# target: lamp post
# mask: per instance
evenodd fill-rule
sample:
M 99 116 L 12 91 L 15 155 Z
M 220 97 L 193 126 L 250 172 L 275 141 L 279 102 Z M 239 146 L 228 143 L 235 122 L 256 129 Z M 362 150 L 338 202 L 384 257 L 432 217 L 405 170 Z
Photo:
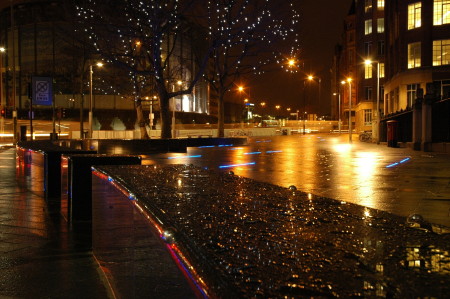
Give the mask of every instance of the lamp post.
M 378 64 L 377 65 L 377 73 L 376 80 L 377 78 L 376 106 L 376 122 L 375 126 L 373 126 L 373 134 L 375 141 L 376 139 L 377 144 L 379 144 L 380 124 L 381 121 L 380 108 L 380 65 L 379 61 L 372 61 L 368 59 L 368 60 L 365 61 L 366 66 L 367 65 L 374 63 Z
M 149 125 L 150 131 L 150 139 L 152 134 L 152 132 L 151 134 L 153 127 L 154 118 L 153 111 L 153 102 L 157 100 L 157 96 L 153 96 L 153 97 L 150 101 L 150 106 L 149 117 L 150 127 Z
M 0 47 L 0 105 L 3 106 L 4 106 L 3 91 L 3 70 L 2 72 L 3 64 L 3 52 L 4 54 L 6 50 L 4 47 Z
M 349 124 L 349 143 L 352 143 L 352 121 L 351 117 L 352 107 L 352 89 L 351 85 L 352 79 L 348 77 L 347 82 L 349 86 L 349 114 L 348 118 Z
M 318 81 L 319 87 L 319 97 L 318 101 L 320 105 L 321 87 L 321 78 L 313 76 L 314 75 L 309 75 L 304 81 L 304 108 L 303 127 L 303 134 L 307 133 L 306 132 L 306 118 L 307 114 L 306 109 L 306 81 L 312 81 L 315 79 L 319 80 Z
M 305 120 L 306 116 L 306 80 L 304 80 L 304 84 L 303 97 L 303 107 L 304 109 L 302 118 L 303 124 L 303 135 L 305 135 L 306 123 L 305 124 L 306 118 Z
M 338 96 L 338 126 L 339 134 L 341 134 L 341 96 L 340 92 L 336 93 L 333 93 L 333 95 Z
M 172 138 L 175 138 L 176 136 L 176 127 L 175 129 L 176 123 L 176 118 L 175 114 L 176 108 L 176 97 L 173 97 L 172 100 L 172 109 L 173 107 L 172 114 Z M 178 85 L 178 90 L 181 90 L 181 86 L 183 85 L 183 81 L 179 80 L 175 83 Z M 175 84 L 173 85 L 173 89 L 174 93 L 176 91 Z
M 93 130 L 93 65 L 91 65 L 89 66 L 90 78 L 90 94 L 89 111 L 88 120 L 89 124 L 88 125 L 89 129 L 88 134 L 88 138 L 92 138 Z M 96 64 L 96 66 L 101 67 L 104 65 L 100 62 Z
M 1 105 L 2 109 L 6 109 L 4 107 L 5 105 L 3 95 L 3 70 L 2 72 L 3 64 L 3 52 L 4 54 L 6 50 L 4 47 L 0 47 L 0 107 Z M 4 119 L 3 115 L 0 115 L 0 125 L 1 133 L 5 132 L 4 131 Z
M 261 124 L 264 118 L 264 110 L 266 103 L 264 102 L 262 102 L 260 103 L 261 107 Z

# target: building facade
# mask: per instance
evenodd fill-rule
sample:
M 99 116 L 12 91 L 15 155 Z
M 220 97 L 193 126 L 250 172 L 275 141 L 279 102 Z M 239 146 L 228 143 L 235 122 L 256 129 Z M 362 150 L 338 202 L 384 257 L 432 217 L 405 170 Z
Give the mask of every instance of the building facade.
M 387 115 L 403 110 L 407 110 L 412 108 L 417 97 L 417 91 L 422 88 L 427 94 L 431 93 L 441 98 L 448 98 L 450 94 L 450 1 L 441 0 L 425 1 L 416 1 L 396 0 L 387 2 L 386 7 L 388 12 L 387 45 L 387 58 L 389 64 L 386 70 L 385 99 L 384 109 Z
M 357 91 L 356 118 L 356 132 L 372 131 L 373 137 L 378 139 L 378 126 L 381 116 L 380 111 L 383 106 L 383 87 L 385 75 L 385 0 L 365 0 L 363 1 L 356 1 L 356 6 L 355 10 L 356 16 L 356 46 L 357 58 L 355 62 Z
M 348 128 L 348 112 L 351 108 L 352 130 L 356 133 L 370 131 L 377 137 L 379 119 L 383 106 L 383 86 L 385 74 L 385 21 L 384 17 L 385 9 L 385 0 L 364 0 L 362 1 L 353 1 L 348 14 L 344 21 L 344 33 L 342 45 L 336 53 L 337 59 L 335 85 L 341 98 L 341 118 L 343 122 L 344 128 Z M 348 100 L 351 92 L 352 98 L 351 104 Z
M 446 0 L 419 1 L 394 0 L 386 2 L 387 21 L 386 34 L 386 62 L 386 80 L 384 88 L 384 103 L 385 121 L 394 120 L 399 122 L 399 132 L 398 137 L 401 141 L 412 142 L 415 149 L 429 150 L 432 143 L 445 142 L 450 142 L 450 1 Z
M 335 96 L 333 101 L 338 103 L 331 105 L 334 109 L 332 113 L 336 119 L 341 121 L 341 129 L 349 130 L 350 124 L 353 132 L 355 125 L 355 109 L 357 101 L 357 90 L 358 86 L 355 82 L 356 67 L 355 63 L 357 55 L 356 52 L 356 26 L 355 3 L 353 3 L 344 21 L 343 41 L 341 45 L 336 46 L 333 65 L 334 74 L 332 77 L 333 93 Z
M 345 21 L 345 32 L 342 45 L 336 55 L 336 81 L 347 78 L 350 74 L 354 77 L 355 93 L 355 121 L 356 133 L 371 131 L 374 141 L 385 141 L 389 138 L 394 138 L 404 142 L 413 142 L 415 148 L 427 149 L 424 144 L 450 141 L 450 49 L 450 0 L 440 0 L 420 1 L 416 0 L 355 0 Z M 388 128 L 393 120 L 396 124 L 394 135 L 388 137 Z M 343 97 L 344 107 L 347 96 L 344 90 Z M 353 31 L 355 35 L 354 43 L 352 39 Z M 371 63 L 364 63 L 369 59 Z

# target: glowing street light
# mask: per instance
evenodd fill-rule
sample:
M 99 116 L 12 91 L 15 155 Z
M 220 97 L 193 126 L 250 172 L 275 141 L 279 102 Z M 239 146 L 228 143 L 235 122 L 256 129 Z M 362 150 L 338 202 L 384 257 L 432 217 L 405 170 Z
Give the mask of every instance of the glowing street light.
M 340 82 L 343 84 L 347 84 L 348 82 L 349 88 L 349 114 L 348 118 L 349 124 L 349 143 L 352 143 L 352 128 L 351 113 L 352 107 L 351 103 L 352 99 L 352 88 L 351 86 L 352 78 L 348 78 L 346 79 L 348 80 Z
M 89 112 L 88 119 L 89 123 L 88 128 L 89 126 L 88 137 L 88 138 L 92 138 L 93 128 L 93 110 L 92 112 L 93 106 L 93 65 L 91 65 L 89 66 L 90 78 L 90 93 Z M 103 63 L 99 62 L 96 64 L 94 64 L 98 67 L 102 67 L 103 65 Z
M 313 81 L 316 79 L 317 79 L 319 86 L 319 102 L 320 104 L 321 86 L 321 78 L 313 76 L 314 75 L 308 75 L 304 81 L 304 97 L 303 104 L 304 108 L 303 123 L 303 133 L 305 136 L 306 132 L 306 119 L 307 115 L 306 108 L 306 81 Z
M 296 62 L 296 60 L 292 58 L 293 59 L 289 59 L 288 62 L 288 66 L 291 67 L 295 66 Z
M 7 50 L 3 47 L 0 47 L 0 105 L 3 106 L 4 106 L 3 91 L 3 79 L 2 75 L 3 61 L 3 53 L 7 52 L 5 51 Z
M 7 50 L 3 47 L 0 47 L 0 106 L 2 106 L 2 109 L 6 109 L 4 107 L 5 105 L 3 95 L 3 81 L 2 72 L 3 64 L 2 66 L 3 60 L 3 53 L 7 52 L 5 51 Z M 4 133 L 4 119 L 3 115 L 0 115 L 0 127 L 1 133 Z
M 338 95 L 338 126 L 339 134 L 341 134 L 341 93 L 339 92 L 337 93 L 333 93 L 334 96 Z

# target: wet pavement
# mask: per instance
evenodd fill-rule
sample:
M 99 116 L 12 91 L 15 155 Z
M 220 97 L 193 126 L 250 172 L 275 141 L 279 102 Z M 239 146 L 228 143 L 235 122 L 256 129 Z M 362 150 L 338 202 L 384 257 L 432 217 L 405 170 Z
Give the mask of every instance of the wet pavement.
M 385 145 L 359 142 L 355 140 L 352 145 L 348 145 L 348 135 L 339 136 L 330 134 L 322 135 L 303 135 L 275 136 L 263 138 L 250 138 L 248 147 L 215 147 L 189 148 L 188 154 L 165 154 L 148 157 L 147 164 L 175 164 L 184 163 L 223 171 L 232 170 L 238 175 L 286 187 L 293 185 L 303 192 L 349 202 L 385 211 L 402 216 L 408 216 L 412 214 L 420 214 L 428 221 L 450 227 L 450 155 L 417 151 L 407 148 L 390 148 Z
M 83 231 L 75 231 L 70 228 L 64 218 L 62 218 L 59 210 L 53 210 L 51 202 L 46 202 L 43 197 L 42 185 L 31 193 L 27 186 L 31 183 L 30 177 L 26 175 L 29 169 L 16 167 L 15 149 L 0 149 L 0 298 L 108 298 L 108 292 L 104 285 L 101 274 L 91 252 L 90 243 L 90 235 Z
M 233 276 L 240 288 L 244 286 L 245 293 L 258 292 L 266 272 L 277 273 L 277 293 L 299 297 L 347 295 L 357 297 L 405 297 L 430 296 L 444 299 L 448 293 L 450 269 L 448 229 L 439 225 L 450 226 L 450 157 L 444 154 L 417 152 L 409 149 L 389 148 L 385 146 L 355 142 L 351 147 L 345 142 L 347 138 L 328 135 L 295 135 L 264 138 L 251 138 L 249 146 L 237 147 L 231 146 L 190 148 L 187 153 L 161 154 L 146 157 L 146 164 L 192 164 L 208 169 L 221 171 L 226 178 L 230 170 L 243 178 L 224 179 L 240 185 L 243 193 L 233 195 L 249 201 L 235 206 L 231 195 L 227 213 L 237 209 L 239 214 L 230 227 L 237 222 L 239 238 L 229 229 L 215 239 L 204 232 L 222 231 L 222 225 L 203 228 L 198 237 L 187 229 L 186 236 L 194 242 L 210 242 L 205 250 L 221 265 L 231 265 L 221 274 Z M 27 188 L 34 180 L 25 169 L 16 168 L 14 149 L 0 149 L 0 228 L 1 246 L 0 297 L 25 298 L 103 298 L 110 296 L 103 276 L 86 245 L 90 235 L 80 231 L 73 231 L 59 211 L 43 199 L 42 192 L 36 185 L 31 193 Z M 255 187 L 266 185 L 253 181 L 247 181 L 245 177 L 272 184 L 267 194 L 277 193 L 274 209 L 273 233 L 247 241 L 244 235 L 254 236 L 269 215 L 249 214 L 258 207 L 247 203 L 268 203 L 266 193 L 252 193 Z M 250 267 L 274 251 L 282 264 L 270 269 Z M 233 262 L 236 257 L 235 249 L 242 245 L 246 252 L 249 265 Z M 299 268 L 288 277 L 286 267 L 280 266 L 293 261 Z M 354 291 L 337 285 L 347 283 L 346 279 L 357 281 Z M 213 218 L 192 218 L 201 226 Z M 412 284 L 397 284 L 403 280 L 415 282 Z M 413 222 L 408 223 L 406 218 L 396 216 L 410 216 Z M 187 212 L 194 217 L 204 217 L 191 212 Z M 191 211 L 193 207 L 179 206 Z M 182 227 L 186 222 L 175 222 Z M 320 196 L 338 199 L 334 201 Z M 270 266 L 266 261 L 262 266 Z

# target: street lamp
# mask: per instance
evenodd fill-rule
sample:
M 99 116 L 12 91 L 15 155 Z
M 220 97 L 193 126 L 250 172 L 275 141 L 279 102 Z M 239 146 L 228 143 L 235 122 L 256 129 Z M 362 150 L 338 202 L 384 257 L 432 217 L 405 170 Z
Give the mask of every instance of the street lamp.
M 304 81 L 304 107 L 303 126 L 303 133 L 305 136 L 306 132 L 306 118 L 307 114 L 306 109 L 306 81 L 312 81 L 316 78 L 317 78 L 319 85 L 319 104 L 320 102 L 320 92 L 321 82 L 321 78 L 315 77 L 313 75 L 309 75 Z
M 376 98 L 377 96 L 376 103 L 376 124 L 373 128 L 373 136 L 378 144 L 379 143 L 380 125 L 381 120 L 380 111 L 380 65 L 379 61 L 372 61 L 368 59 L 364 61 L 366 65 L 371 65 L 372 63 L 376 63 L 377 65 L 377 89 Z
M 88 137 L 88 138 L 92 138 L 93 128 L 93 110 L 92 112 L 93 106 L 93 65 L 91 65 L 89 66 L 90 78 L 90 93 L 89 112 L 88 119 L 89 123 L 88 128 L 89 126 Z M 97 67 L 101 67 L 104 65 L 100 62 L 96 64 Z
M 333 93 L 333 95 L 338 96 L 338 126 L 339 134 L 341 134 L 341 96 L 340 92 L 336 93 Z
M 3 66 L 3 52 L 4 54 L 6 50 L 4 47 L 0 47 L 0 107 L 1 105 L 2 109 L 6 109 L 4 107 L 5 105 L 3 95 L 3 72 L 2 70 Z M 3 115 L 0 115 L 0 123 L 1 133 L 5 132 L 4 131 L 4 119 Z
M 7 50 L 3 47 L 0 47 L 0 105 L 3 106 L 4 106 L 3 91 L 3 70 L 2 72 L 3 64 L 3 53 L 7 52 L 5 51 Z
M 348 118 L 349 126 L 349 143 L 352 143 L 352 125 L 351 116 L 352 104 L 351 106 L 352 98 L 352 88 L 351 86 L 352 78 L 347 78 L 347 80 L 340 83 L 344 84 L 348 83 L 349 87 L 349 114 Z

